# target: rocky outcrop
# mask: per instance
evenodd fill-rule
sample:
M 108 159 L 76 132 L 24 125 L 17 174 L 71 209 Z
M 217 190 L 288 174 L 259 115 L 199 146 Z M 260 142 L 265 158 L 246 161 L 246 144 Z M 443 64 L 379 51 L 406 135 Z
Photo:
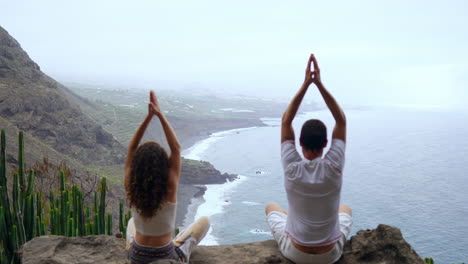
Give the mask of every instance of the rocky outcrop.
M 343 256 L 338 263 L 343 264 L 368 263 L 403 264 L 412 264 L 425 263 L 408 243 L 404 239 L 400 230 L 397 228 L 390 226 L 381 224 L 376 229 L 370 230 L 361 230 L 345 244 Z
M 126 259 L 125 244 L 125 240 L 111 236 L 99 235 L 98 236 L 76 237 L 50 236 L 44 236 L 35 238 L 24 245 L 22 249 L 22 263 L 26 264 L 41 263 L 55 264 L 82 263 L 128 263 Z
M 217 246 L 201 246 L 196 249 L 191 256 L 190 263 L 197 264 L 206 264 L 223 263 L 227 264 L 236 263 L 263 263 L 286 264 L 292 263 L 283 257 L 279 251 L 276 241 L 272 240 L 241 244 Z
M 22 259 L 24 264 L 43 263 L 127 263 L 124 247 L 125 243 L 123 239 L 109 236 L 94 236 L 71 238 L 55 236 L 45 236 L 36 238 L 25 244 L 22 250 Z M 385 225 L 379 225 L 376 229 L 360 231 L 346 243 L 343 255 L 337 264 L 353 264 L 357 263 L 376 264 L 392 264 L 419 263 L 424 264 L 424 262 L 412 248 L 403 238 L 400 229 Z M 291 262 L 284 258 L 279 251 L 275 240 L 259 242 L 218 246 L 201 246 L 195 249 L 189 263 L 202 264 L 259 263 L 285 264 Z M 178 263 L 174 261 L 164 260 L 155 262 L 160 264 L 167 263 Z
M 218 170 L 210 163 L 205 161 L 199 161 L 187 159 L 183 158 L 181 172 L 180 183 L 185 184 L 217 184 L 226 183 L 226 181 L 232 181 L 237 179 L 238 175 L 231 174 L 225 173 L 223 174 Z

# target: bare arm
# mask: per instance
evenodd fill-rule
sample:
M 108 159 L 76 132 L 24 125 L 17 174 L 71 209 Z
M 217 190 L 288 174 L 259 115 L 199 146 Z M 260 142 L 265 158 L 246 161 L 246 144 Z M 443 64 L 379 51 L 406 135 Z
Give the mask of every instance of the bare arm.
M 162 111 L 160 110 L 158 101 L 152 90 L 150 96 L 151 106 L 155 115 L 159 118 L 171 151 L 169 158 L 169 168 L 172 173 L 170 173 L 171 177 L 175 184 L 178 184 L 180 174 L 181 164 L 181 147 L 176 135 L 172 127 Z
M 282 119 L 281 134 L 281 142 L 288 140 L 295 140 L 294 130 L 292 126 L 292 122 L 305 95 L 310 85 L 313 81 L 312 76 L 313 78 L 313 73 L 311 70 L 312 54 L 308 62 L 305 75 L 305 79 L 303 84 L 290 103 L 287 108 L 283 115 Z
M 320 74 L 320 70 L 316 59 L 314 55 L 311 55 L 312 60 L 314 65 L 314 76 L 313 81 L 316 85 L 324 100 L 327 106 L 331 112 L 335 120 L 335 126 L 333 131 L 332 138 L 342 139 L 340 140 L 346 141 L 346 118 L 344 112 L 335 99 L 331 94 L 325 87 L 321 81 Z
M 169 158 L 170 181 L 173 183 L 175 195 L 177 191 L 177 185 L 179 180 L 181 161 L 181 148 L 174 131 L 168 121 L 164 115 L 160 110 L 159 105 L 153 91 L 150 91 L 150 102 L 148 106 L 148 114 L 143 121 L 136 131 L 129 145 L 128 150 L 127 156 L 125 164 L 125 176 L 124 180 L 126 188 L 129 186 L 129 176 L 131 165 L 134 155 L 145 132 L 153 116 L 156 115 L 159 119 L 161 123 L 169 145 L 170 146 L 171 154 Z
M 151 110 L 148 114 L 143 121 L 137 129 L 129 145 L 125 164 L 125 173 L 124 180 L 125 186 L 127 189 L 130 185 L 129 179 L 130 180 L 128 175 L 134 155 L 143 136 L 151 120 L 151 119 L 153 115 Z

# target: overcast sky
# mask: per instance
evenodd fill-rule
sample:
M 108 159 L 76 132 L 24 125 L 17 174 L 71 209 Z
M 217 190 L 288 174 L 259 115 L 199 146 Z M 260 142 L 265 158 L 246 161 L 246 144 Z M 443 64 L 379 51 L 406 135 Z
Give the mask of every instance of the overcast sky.
M 224 93 L 234 93 L 259 96 L 291 98 L 301 84 L 308 54 L 314 52 L 319 60 L 325 85 L 343 104 L 371 104 L 426 105 L 459 107 L 468 103 L 468 1 L 344 1 L 242 1 L 199 0 L 195 1 L 148 1 L 85 0 L 76 1 L 56 0 L 0 0 L 0 25 L 6 29 L 41 67 L 43 71 L 60 81 L 138 87 L 153 87 L 157 89 L 178 89 L 201 88 Z M 315 93 L 307 98 L 320 100 Z

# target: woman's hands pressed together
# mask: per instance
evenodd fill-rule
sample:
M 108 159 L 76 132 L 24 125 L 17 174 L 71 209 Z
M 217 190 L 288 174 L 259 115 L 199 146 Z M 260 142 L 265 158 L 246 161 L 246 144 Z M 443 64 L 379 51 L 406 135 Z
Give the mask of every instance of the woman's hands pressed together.
M 151 115 L 155 115 L 159 117 L 161 116 L 162 112 L 160 109 L 159 103 L 155 94 L 154 91 L 151 90 L 150 93 L 150 101 L 148 105 L 148 113 Z

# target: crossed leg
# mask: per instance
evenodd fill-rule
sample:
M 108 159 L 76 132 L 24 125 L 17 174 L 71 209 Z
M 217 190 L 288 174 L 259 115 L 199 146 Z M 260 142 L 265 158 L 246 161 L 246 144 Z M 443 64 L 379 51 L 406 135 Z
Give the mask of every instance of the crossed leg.
M 204 238 L 210 227 L 209 217 L 204 216 L 199 218 L 196 222 L 192 224 L 185 230 L 179 233 L 173 240 L 174 245 L 180 248 L 185 255 L 187 263 L 189 262 L 190 255 L 195 246 L 199 244 L 202 239 Z
M 352 216 L 352 209 L 348 206 L 343 204 L 341 205 L 340 205 L 339 209 L 339 213 L 345 213 L 349 215 L 350 216 Z
M 287 211 L 283 209 L 280 205 L 274 202 L 270 202 L 266 207 L 265 210 L 265 214 L 268 215 L 270 213 L 274 211 L 277 211 L 283 213 L 287 215 L 288 213 Z

